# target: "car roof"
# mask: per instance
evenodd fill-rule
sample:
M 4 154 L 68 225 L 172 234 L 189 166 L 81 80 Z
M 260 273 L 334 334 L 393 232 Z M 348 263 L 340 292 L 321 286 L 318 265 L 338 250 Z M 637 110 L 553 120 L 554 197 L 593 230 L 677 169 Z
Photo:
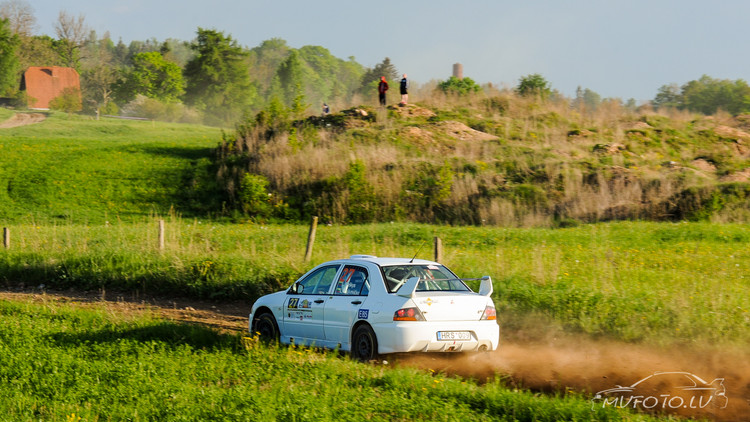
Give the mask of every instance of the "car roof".
M 442 265 L 436 262 L 427 260 L 408 258 L 380 257 L 370 255 L 353 255 L 347 259 L 337 260 L 339 261 L 351 263 L 361 261 L 370 262 L 379 266 L 398 265 L 410 264 L 421 265 Z

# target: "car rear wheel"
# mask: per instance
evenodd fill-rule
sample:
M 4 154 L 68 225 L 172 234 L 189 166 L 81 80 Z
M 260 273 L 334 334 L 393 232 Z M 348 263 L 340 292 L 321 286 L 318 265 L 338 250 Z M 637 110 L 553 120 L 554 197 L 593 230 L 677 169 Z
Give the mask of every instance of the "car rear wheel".
M 351 354 L 353 358 L 362 361 L 367 361 L 375 359 L 377 356 L 377 341 L 374 331 L 367 325 L 361 325 L 355 329 L 352 339 L 352 343 Z
M 261 340 L 268 341 L 279 341 L 279 331 L 278 326 L 274 317 L 270 312 L 264 312 L 254 319 L 253 332 L 260 337 Z

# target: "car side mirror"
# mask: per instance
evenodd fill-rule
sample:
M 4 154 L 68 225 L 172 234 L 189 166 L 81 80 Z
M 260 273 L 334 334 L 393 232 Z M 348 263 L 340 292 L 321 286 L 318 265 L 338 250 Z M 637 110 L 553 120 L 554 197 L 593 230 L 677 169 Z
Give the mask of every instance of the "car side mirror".
M 292 293 L 301 294 L 304 290 L 304 286 L 302 285 L 298 282 L 297 282 L 292 286 L 291 291 Z

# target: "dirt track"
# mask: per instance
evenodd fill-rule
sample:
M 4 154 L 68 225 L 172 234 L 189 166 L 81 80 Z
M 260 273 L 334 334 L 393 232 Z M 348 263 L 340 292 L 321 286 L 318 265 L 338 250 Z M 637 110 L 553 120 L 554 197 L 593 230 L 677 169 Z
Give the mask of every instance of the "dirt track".
M 682 347 L 678 349 L 663 349 L 626 343 L 593 341 L 585 338 L 558 336 L 541 340 L 528 341 L 511 339 L 502 344 L 499 350 L 489 354 L 461 356 L 449 355 L 410 355 L 397 357 L 392 365 L 416 367 L 484 381 L 499 375 L 512 385 L 537 391 L 562 393 L 571 390 L 593 397 L 594 393 L 620 385 L 628 386 L 656 372 L 684 371 L 694 374 L 709 382 L 717 378 L 723 378 L 729 405 L 724 409 L 708 407 L 704 409 L 677 408 L 673 409 L 657 406 L 654 410 L 665 410 L 672 414 L 704 418 L 719 421 L 750 421 L 750 353 L 746 350 L 737 350 Z M 118 315 L 135 315 L 147 313 L 169 320 L 202 325 L 229 332 L 247 332 L 247 320 L 251 304 L 243 302 L 215 302 L 181 299 L 143 298 L 131 293 L 98 292 L 84 293 L 70 291 L 35 293 L 0 290 L 0 300 L 14 300 L 40 302 L 73 303 L 87 307 L 102 307 Z
M 508 342 L 486 357 L 468 355 L 459 358 L 425 355 L 414 355 L 406 358 L 403 364 L 481 380 L 488 379 L 501 374 L 509 384 L 521 388 L 551 393 L 580 392 L 586 397 L 594 397 L 597 392 L 621 386 L 630 386 L 643 379 L 658 372 L 687 372 L 698 376 L 708 383 L 722 377 L 728 400 L 724 409 L 714 405 L 718 400 L 702 408 L 696 405 L 691 408 L 686 400 L 683 406 L 669 406 L 667 400 L 681 394 L 679 385 L 662 384 L 648 394 L 656 399 L 650 411 L 718 421 L 750 421 L 750 356 L 746 350 L 692 350 L 688 347 L 665 349 L 625 343 L 593 341 L 583 338 L 555 338 L 545 342 Z M 597 404 L 592 402 L 592 406 L 602 406 L 601 401 Z
M 15 115 L 8 119 L 0 123 L 0 129 L 17 127 L 22 126 L 28 125 L 41 122 L 46 119 L 46 115 L 42 113 L 16 113 Z
M 171 299 L 148 297 L 141 297 L 133 293 L 105 292 L 75 292 L 71 291 L 35 293 L 17 291 L 1 290 L 0 295 L 0 300 L 21 300 L 39 302 L 76 303 L 81 306 L 96 307 L 104 307 L 109 311 L 124 315 L 129 315 L 150 313 L 168 320 L 203 325 L 221 330 L 234 332 L 247 331 L 247 322 L 251 304 L 239 301 L 217 303 L 192 299 Z

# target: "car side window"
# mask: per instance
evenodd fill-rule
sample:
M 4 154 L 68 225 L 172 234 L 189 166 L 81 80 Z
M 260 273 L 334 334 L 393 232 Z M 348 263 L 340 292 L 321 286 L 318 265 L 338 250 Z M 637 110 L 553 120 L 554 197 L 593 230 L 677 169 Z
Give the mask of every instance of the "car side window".
M 338 265 L 333 265 L 320 268 L 297 283 L 297 293 L 300 294 L 323 295 L 327 294 L 330 286 L 334 280 L 334 279 L 339 267 Z M 294 294 L 294 292 L 290 290 L 290 294 Z
M 365 296 L 369 294 L 370 287 L 370 283 L 367 271 L 366 269 L 360 267 L 350 266 L 346 266 L 339 277 L 334 291 L 334 295 Z

